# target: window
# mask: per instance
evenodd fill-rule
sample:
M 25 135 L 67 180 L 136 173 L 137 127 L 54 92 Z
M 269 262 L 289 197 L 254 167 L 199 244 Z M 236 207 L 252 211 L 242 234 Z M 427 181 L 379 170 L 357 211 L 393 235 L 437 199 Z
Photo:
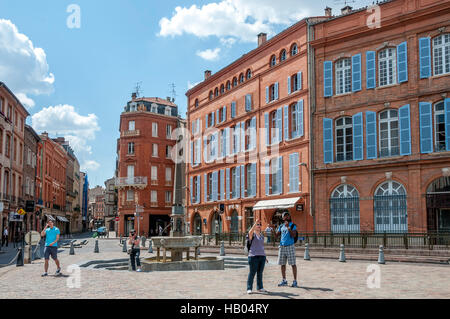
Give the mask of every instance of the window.
M 223 94 L 224 94 L 225 90 L 225 88 L 223 84 L 222 84 L 220 88 L 220 93 Z
M 207 176 L 207 201 L 211 201 L 212 200 L 213 186 L 213 175 L 212 173 L 208 173 Z
M 154 113 L 158 113 L 158 108 L 157 104 L 153 103 L 151 106 L 151 112 Z
M 380 233 L 404 233 L 408 231 L 407 214 L 407 203 L 406 190 L 400 183 L 393 181 L 388 181 L 379 186 L 375 192 L 374 201 L 374 210 L 375 232 Z
M 446 150 L 446 146 L 445 121 L 445 108 L 444 103 L 443 101 L 436 104 L 435 105 L 435 111 L 434 115 L 435 125 L 435 148 L 437 152 L 444 151 Z
M 238 168 L 235 167 L 231 168 L 231 198 L 237 198 L 236 181 L 236 177 L 237 169 Z
M 281 52 L 280 57 L 280 62 L 282 62 L 286 60 L 286 50 L 283 49 Z
M 166 181 L 171 182 L 172 180 L 172 169 L 170 167 L 166 167 L 166 172 L 165 177 Z
M 277 122 L 277 111 L 274 111 L 269 114 L 269 119 L 270 137 L 271 137 L 270 140 L 271 144 L 274 144 L 277 140 L 278 142 L 278 131 L 279 133 Z
M 276 57 L 277 56 L 273 55 L 270 60 L 270 67 L 272 67 L 276 65 Z
M 289 138 L 292 139 L 297 137 L 299 128 L 298 121 L 298 107 L 299 107 L 297 103 L 294 103 L 289 106 Z
M 167 106 L 165 109 L 165 115 L 167 116 L 171 116 L 171 107 Z
M 166 138 L 168 139 L 172 139 L 172 125 L 167 125 L 166 128 Z
M 300 72 L 298 73 L 293 75 L 289 78 L 288 79 L 288 84 L 289 88 L 288 93 L 290 94 L 293 92 L 295 92 L 301 89 L 302 83 L 301 85 L 301 80 L 302 72 Z
M 195 101 L 195 107 L 198 107 L 199 105 L 199 101 L 197 98 Z
M 336 93 L 339 94 L 343 94 L 351 92 L 351 81 L 352 77 L 351 70 L 351 59 L 347 58 L 346 59 L 342 59 L 336 62 Z
M 380 113 L 379 118 L 380 122 L 379 126 L 380 136 L 380 157 L 386 157 L 399 155 L 400 151 L 399 144 L 399 133 L 398 110 L 387 110 Z
M 331 227 L 331 231 L 334 233 L 360 233 L 360 219 L 359 196 L 358 191 L 351 185 L 344 184 L 339 186 L 334 190 L 330 199 Z
M 13 152 L 13 157 L 14 161 L 16 161 L 17 155 L 17 140 L 18 139 L 14 138 L 14 142 L 13 146 L 14 150 L 13 149 L 14 154 Z
M 231 82 L 229 81 L 227 81 L 226 85 L 226 89 L 228 92 L 231 88 Z
M 135 131 L 135 121 L 129 121 L 128 124 L 128 130 L 131 131 Z
M 379 86 L 384 86 L 389 85 L 396 84 L 396 48 L 388 48 L 379 52 Z
M 245 134 L 245 150 L 249 150 L 251 146 L 251 138 L 250 134 L 251 126 L 251 119 L 245 121 L 245 130 L 241 133 Z
M 129 144 L 128 142 L 128 154 L 131 155 L 135 154 L 135 144 L 134 142 L 130 142 Z
M 166 191 L 165 194 L 165 200 L 166 204 L 170 204 L 172 201 L 172 192 L 170 191 Z
M 239 83 L 244 83 L 245 79 L 244 74 L 240 74 L 239 79 Z
M 438 75 L 450 73 L 450 34 L 444 34 L 433 39 L 433 53 L 434 75 Z
M 156 204 L 157 202 L 157 191 L 153 190 L 151 192 L 151 202 L 152 204 Z
M 274 84 L 269 87 L 269 102 L 271 102 L 275 100 L 276 98 L 276 89 L 275 84 Z
M 192 192 L 193 201 L 194 203 L 198 203 L 200 198 L 199 199 L 200 195 L 198 191 L 200 187 L 200 178 L 199 176 L 195 176 L 194 178 L 193 176 L 193 182 L 192 189 L 190 189 L 191 194 Z
M 252 76 L 252 73 L 250 69 L 248 69 L 246 73 L 246 76 L 247 80 L 250 80 Z
M 158 170 L 157 166 L 152 166 L 151 169 L 151 179 L 152 181 L 156 181 L 158 180 L 158 176 L 157 172 Z
M 158 157 L 158 144 L 152 144 L 152 157 Z
M 152 123 L 152 137 L 158 137 L 158 123 Z
M 209 96 L 209 100 L 212 100 L 214 96 L 213 93 L 213 91 L 210 91 Z
M 219 96 L 219 92 L 218 88 L 215 88 L 214 92 L 214 96 L 217 97 Z
M 232 154 L 236 154 L 237 153 L 237 149 L 238 135 L 237 128 L 238 127 L 235 126 L 231 127 L 232 137 Z
M 3 115 L 4 113 L 4 99 L 2 98 L 0 98 L 0 110 Z
M 127 190 L 127 194 L 126 199 L 128 201 L 134 201 L 134 191 L 132 190 Z
M 294 43 L 291 48 L 291 56 L 295 56 L 298 52 L 298 48 L 297 44 Z
M 269 181 L 270 194 L 276 194 L 280 193 L 279 189 L 278 188 L 278 178 L 279 180 L 278 172 L 279 172 L 278 168 L 278 163 L 279 159 L 278 158 L 274 158 L 270 160 L 269 165 L 270 178 Z
M 353 134 L 352 117 L 344 117 L 346 118 L 341 118 L 336 121 L 336 161 L 349 161 L 353 160 Z
M 236 77 L 234 77 L 233 80 L 233 87 L 236 87 L 238 83 L 238 81 Z
M 172 150 L 172 146 L 168 145 L 166 145 L 166 158 L 170 158 L 171 156 Z

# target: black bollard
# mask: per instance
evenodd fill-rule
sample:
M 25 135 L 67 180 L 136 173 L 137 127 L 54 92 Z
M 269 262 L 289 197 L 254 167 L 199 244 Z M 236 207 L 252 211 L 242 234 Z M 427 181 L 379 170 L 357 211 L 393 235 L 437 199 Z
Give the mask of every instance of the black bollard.
M 22 248 L 18 248 L 18 254 L 16 263 L 16 267 L 19 267 L 24 266 L 23 253 L 23 252 Z
M 69 255 L 75 255 L 75 252 L 73 242 L 71 242 Z
M 94 253 L 99 253 L 99 251 L 98 240 L 96 240 L 95 244 Z

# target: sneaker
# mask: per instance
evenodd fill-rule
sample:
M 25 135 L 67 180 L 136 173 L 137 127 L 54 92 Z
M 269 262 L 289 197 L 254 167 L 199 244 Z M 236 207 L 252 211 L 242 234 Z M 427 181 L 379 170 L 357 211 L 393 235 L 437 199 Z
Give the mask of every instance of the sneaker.
M 258 291 L 263 293 L 267 292 L 267 289 L 266 291 L 263 287 L 262 289 L 259 289 Z
M 46 272 L 42 274 L 41 277 L 45 277 L 48 276 L 48 273 Z
M 60 275 L 61 273 L 61 269 L 60 268 L 58 269 L 57 270 L 55 274 L 56 275 Z
M 297 287 L 298 289 L 298 285 L 296 280 L 294 280 L 291 286 L 292 287 Z
M 142 269 L 137 269 L 137 272 L 142 272 Z
M 247 290 L 247 294 L 252 294 L 252 290 Z
M 283 286 L 287 286 L 288 284 L 287 280 L 283 279 L 281 283 L 278 284 L 279 287 Z

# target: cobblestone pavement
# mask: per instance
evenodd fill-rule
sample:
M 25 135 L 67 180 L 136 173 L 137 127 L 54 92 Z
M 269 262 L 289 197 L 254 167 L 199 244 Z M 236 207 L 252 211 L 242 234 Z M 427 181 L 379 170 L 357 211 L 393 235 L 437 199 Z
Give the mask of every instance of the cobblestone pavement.
M 118 244 L 118 240 L 99 240 L 100 254 L 94 254 L 94 240 L 91 239 L 86 247 L 75 249 L 76 255 L 70 257 L 68 249 L 61 249 L 59 255 L 63 268 L 63 276 L 54 278 L 55 264 L 50 260 L 49 277 L 42 278 L 43 260 L 34 261 L 33 264 L 22 267 L 11 266 L 0 269 L 0 299 L 21 298 L 41 298 L 45 299 L 88 298 L 140 298 L 193 299 L 206 298 L 236 299 L 243 298 L 255 299 L 274 298 L 288 299 L 335 298 L 450 298 L 450 266 L 392 263 L 380 265 L 381 275 L 380 288 L 368 288 L 367 283 L 369 262 L 350 261 L 343 263 L 332 260 L 318 260 L 306 261 L 297 257 L 300 288 L 276 287 L 281 278 L 280 270 L 275 257 L 270 257 L 264 273 L 264 285 L 269 293 L 246 295 L 246 282 L 249 268 L 229 269 L 221 271 L 171 272 L 142 273 L 123 271 L 115 271 L 87 268 L 81 268 L 81 288 L 67 288 L 68 275 L 67 267 L 72 264 L 80 265 L 92 260 L 105 260 L 127 258 Z M 287 280 L 292 283 L 291 266 L 287 266 Z M 142 251 L 141 257 L 151 257 L 148 252 Z

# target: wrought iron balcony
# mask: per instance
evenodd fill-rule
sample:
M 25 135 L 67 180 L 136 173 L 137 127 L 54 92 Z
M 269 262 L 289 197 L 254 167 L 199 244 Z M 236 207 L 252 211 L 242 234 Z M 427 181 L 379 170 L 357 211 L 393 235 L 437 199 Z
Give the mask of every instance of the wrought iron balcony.
M 123 131 L 121 134 L 121 136 L 122 138 L 127 137 L 135 137 L 140 136 L 140 130 L 135 130 L 133 131 Z
M 132 187 L 140 188 L 144 188 L 147 187 L 147 177 L 145 176 L 140 176 L 138 177 L 125 177 L 115 178 L 115 186 L 119 188 Z

